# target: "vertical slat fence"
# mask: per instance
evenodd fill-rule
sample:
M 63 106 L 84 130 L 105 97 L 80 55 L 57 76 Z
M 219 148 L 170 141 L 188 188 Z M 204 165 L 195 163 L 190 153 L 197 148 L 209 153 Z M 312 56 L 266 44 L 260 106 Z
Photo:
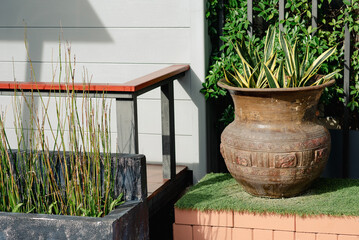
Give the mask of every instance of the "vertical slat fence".
M 248 29 L 248 33 L 251 37 L 253 34 L 253 2 L 254 1 L 250 0 L 248 1 L 247 2 L 247 17 L 250 24 L 249 25 Z
M 284 20 L 285 16 L 285 0 L 279 0 L 279 21 Z M 283 25 L 281 22 L 279 25 L 281 31 L 285 30 L 283 29 Z
M 311 12 L 312 16 L 311 18 L 312 20 L 312 25 L 311 25 L 313 29 L 317 29 L 318 25 L 317 26 L 318 12 L 318 1 L 316 0 L 312 0 L 312 14 Z M 316 35 L 315 34 L 317 30 L 314 30 L 312 34 L 312 35 Z
M 349 111 L 347 107 L 346 107 L 349 102 L 349 95 L 350 87 L 349 89 L 350 79 L 350 68 L 351 48 L 350 44 L 351 46 L 349 27 L 347 22 L 345 25 L 344 52 L 344 83 L 343 87 L 345 96 L 344 99 L 344 111 L 343 134 L 343 150 L 342 154 L 343 166 L 342 173 L 344 178 L 347 178 L 349 174 L 348 175 L 349 163 L 349 152 L 350 148 L 349 133 Z M 349 0 L 350 5 L 351 4 L 351 0 Z

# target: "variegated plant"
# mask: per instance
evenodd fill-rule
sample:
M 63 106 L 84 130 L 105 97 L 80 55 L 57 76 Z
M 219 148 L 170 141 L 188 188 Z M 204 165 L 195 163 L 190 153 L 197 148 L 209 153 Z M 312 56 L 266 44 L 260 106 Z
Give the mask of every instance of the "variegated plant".
M 284 60 L 277 59 L 277 53 L 275 49 L 276 39 L 274 27 L 270 27 L 267 32 L 263 56 L 261 59 L 258 53 L 250 42 L 248 47 L 242 42 L 233 45 L 241 61 L 242 67 L 242 72 L 232 64 L 232 71 L 228 71 L 224 70 L 225 80 L 231 85 L 244 88 L 264 88 L 268 87 L 273 88 L 301 87 L 311 85 L 317 85 L 322 84 L 330 80 L 334 75 L 340 71 L 339 69 L 324 76 L 317 78 L 315 76 L 323 63 L 336 51 L 336 47 L 332 47 L 323 53 L 309 65 L 309 49 L 307 45 L 302 61 L 299 59 L 299 55 L 297 41 L 292 47 L 281 31 L 279 31 L 279 44 L 284 54 Z

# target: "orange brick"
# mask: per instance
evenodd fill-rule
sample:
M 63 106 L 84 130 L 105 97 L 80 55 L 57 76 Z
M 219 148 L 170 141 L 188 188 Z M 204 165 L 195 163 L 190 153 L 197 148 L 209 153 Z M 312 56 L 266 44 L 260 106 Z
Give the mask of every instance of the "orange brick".
M 183 225 L 173 224 L 173 239 L 176 240 L 191 240 L 193 239 L 192 234 L 192 226 L 188 225 Z
M 359 236 L 357 235 L 358 236 L 350 235 L 338 235 L 338 240 L 359 240 Z
M 207 211 L 187 210 L 175 209 L 175 224 L 195 225 L 214 226 L 218 226 L 233 227 L 233 212 L 231 211 Z
M 293 240 L 295 239 L 294 232 L 290 231 L 274 231 L 273 235 L 273 239 L 276 240 Z
M 295 231 L 295 217 L 290 215 L 268 214 L 262 214 L 246 213 L 234 212 L 234 227 L 250 228 L 267 229 L 272 230 Z
M 338 236 L 335 234 L 324 234 L 318 233 L 316 236 L 316 240 L 338 240 Z
M 253 232 L 253 240 L 273 240 L 273 232 L 274 231 L 270 230 L 254 229 Z
M 193 240 L 232 240 L 232 228 L 226 227 L 219 227 L 201 226 L 193 226 Z
M 240 228 L 233 228 L 232 231 L 232 236 L 233 240 L 252 240 L 252 229 Z
M 296 240 L 316 240 L 316 234 L 314 233 L 302 233 L 296 232 L 298 233 L 295 233 Z
M 323 216 L 296 217 L 296 230 L 299 232 L 308 232 L 329 233 L 334 234 L 355 235 L 359 235 L 359 217 L 339 217 L 327 216 L 321 215 Z

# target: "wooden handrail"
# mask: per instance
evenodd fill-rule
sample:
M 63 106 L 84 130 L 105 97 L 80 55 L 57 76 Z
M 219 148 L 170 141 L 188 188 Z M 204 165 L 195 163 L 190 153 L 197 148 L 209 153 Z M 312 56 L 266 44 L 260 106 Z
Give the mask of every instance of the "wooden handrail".
M 129 153 L 138 153 L 138 128 L 137 105 L 137 97 L 142 94 L 155 88 L 160 87 L 161 91 L 161 105 L 162 131 L 163 173 L 163 179 L 174 179 L 176 175 L 175 146 L 174 104 L 174 99 L 173 80 L 180 78 L 190 69 L 189 65 L 173 65 L 138 78 L 121 84 L 91 83 L 67 83 L 45 82 L 32 82 L 0 81 L 0 92 L 4 92 L 14 94 L 10 92 L 16 90 L 36 95 L 40 95 L 44 92 L 58 91 L 63 92 L 69 90 L 74 90 L 75 94 L 83 94 L 84 91 L 94 93 L 94 97 L 104 97 L 97 94 L 99 92 L 112 93 L 106 96 L 116 99 L 117 130 L 118 148 L 120 152 Z
M 153 72 L 149 74 L 127 82 L 120 84 L 115 84 L 111 83 L 106 84 L 102 83 L 91 83 L 87 84 L 81 83 L 67 83 L 45 82 L 24 82 L 4 81 L 0 81 L 0 90 L 37 90 L 41 91 L 64 90 L 86 91 L 95 92 L 124 92 L 133 93 L 182 73 L 186 72 L 190 68 L 189 65 L 173 65 L 166 68 Z

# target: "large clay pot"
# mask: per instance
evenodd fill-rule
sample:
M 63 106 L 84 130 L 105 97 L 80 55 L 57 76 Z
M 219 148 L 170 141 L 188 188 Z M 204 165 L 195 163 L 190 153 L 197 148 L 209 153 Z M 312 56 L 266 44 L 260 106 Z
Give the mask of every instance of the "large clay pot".
M 326 128 L 316 122 L 316 114 L 317 104 L 324 88 L 333 84 L 334 80 L 319 86 L 273 89 L 253 89 L 232 87 L 227 85 L 223 79 L 217 85 L 228 90 L 233 98 L 235 109 L 235 120 L 224 129 L 221 138 L 221 151 L 228 169 L 232 175 L 244 188 L 247 192 L 253 195 L 273 198 L 290 197 L 300 194 L 308 188 L 314 179 L 318 178 L 326 164 L 330 151 L 330 135 Z

